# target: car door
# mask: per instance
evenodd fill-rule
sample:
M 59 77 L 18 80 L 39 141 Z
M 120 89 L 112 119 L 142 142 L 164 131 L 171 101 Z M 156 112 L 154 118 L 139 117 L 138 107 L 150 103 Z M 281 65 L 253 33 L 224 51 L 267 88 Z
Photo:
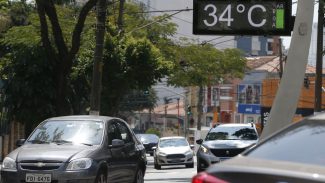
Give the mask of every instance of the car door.
M 125 155 L 125 159 L 123 161 L 124 165 L 124 169 L 125 177 L 129 178 L 128 179 L 127 182 L 133 182 L 137 168 L 137 163 L 140 158 L 139 159 L 139 154 L 137 151 L 136 144 L 135 142 L 132 134 L 126 123 L 120 120 L 117 120 L 116 123 L 118 129 L 121 135 L 121 139 L 123 140 L 125 145 L 122 153 L 126 154 Z
M 119 146 L 113 147 L 112 145 L 112 141 L 118 139 L 122 139 L 119 131 L 117 127 L 116 122 L 117 121 L 113 120 L 108 123 L 107 130 L 107 146 L 108 150 L 111 155 L 108 160 L 108 182 L 117 183 L 122 182 L 126 182 L 126 178 L 124 170 L 125 168 L 125 162 L 126 156 L 124 152 L 124 144 L 123 146 Z

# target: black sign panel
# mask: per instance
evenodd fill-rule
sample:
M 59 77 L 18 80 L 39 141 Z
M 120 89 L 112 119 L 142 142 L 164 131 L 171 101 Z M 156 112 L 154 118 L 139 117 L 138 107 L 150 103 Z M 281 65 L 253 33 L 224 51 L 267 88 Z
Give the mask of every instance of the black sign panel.
M 208 35 L 290 35 L 293 27 L 291 22 L 292 4 L 291 0 L 194 0 L 193 22 L 193 34 Z

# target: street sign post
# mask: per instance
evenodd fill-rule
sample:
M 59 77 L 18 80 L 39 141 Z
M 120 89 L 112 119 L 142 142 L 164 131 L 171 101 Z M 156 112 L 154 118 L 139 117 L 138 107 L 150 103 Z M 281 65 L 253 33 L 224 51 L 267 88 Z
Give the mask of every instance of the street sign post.
M 291 12 L 292 4 L 291 0 L 194 0 L 193 5 L 194 9 L 193 14 L 193 34 L 204 35 L 290 35 L 293 27 Z

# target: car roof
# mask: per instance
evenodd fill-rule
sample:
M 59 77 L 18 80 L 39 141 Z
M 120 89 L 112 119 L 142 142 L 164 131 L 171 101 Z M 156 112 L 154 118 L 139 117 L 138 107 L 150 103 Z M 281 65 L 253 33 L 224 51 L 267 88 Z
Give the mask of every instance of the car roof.
M 45 121 L 54 120 L 76 120 L 81 121 L 85 120 L 100 121 L 108 121 L 113 119 L 117 119 L 117 118 L 106 116 L 87 115 L 71 115 L 67 116 L 63 116 L 53 117 L 45 120 Z
M 252 127 L 253 124 L 251 123 L 229 123 L 225 124 L 218 124 L 214 127 Z
M 184 137 L 178 136 L 172 136 L 168 137 L 164 137 L 160 138 L 161 140 L 170 139 L 186 139 Z

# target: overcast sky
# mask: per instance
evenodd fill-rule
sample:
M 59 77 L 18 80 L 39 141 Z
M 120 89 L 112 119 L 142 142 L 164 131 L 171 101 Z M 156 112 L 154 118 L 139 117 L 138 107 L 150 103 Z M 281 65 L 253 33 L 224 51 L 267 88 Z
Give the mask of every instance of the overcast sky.
M 285 36 L 281 37 L 283 38 L 283 43 L 286 49 L 288 49 L 290 45 L 291 37 L 289 36 Z M 318 3 L 316 3 L 314 9 L 314 15 L 313 22 L 317 22 L 318 18 L 317 19 L 318 13 Z M 297 3 L 293 3 L 292 10 L 292 14 L 295 15 L 296 15 Z

